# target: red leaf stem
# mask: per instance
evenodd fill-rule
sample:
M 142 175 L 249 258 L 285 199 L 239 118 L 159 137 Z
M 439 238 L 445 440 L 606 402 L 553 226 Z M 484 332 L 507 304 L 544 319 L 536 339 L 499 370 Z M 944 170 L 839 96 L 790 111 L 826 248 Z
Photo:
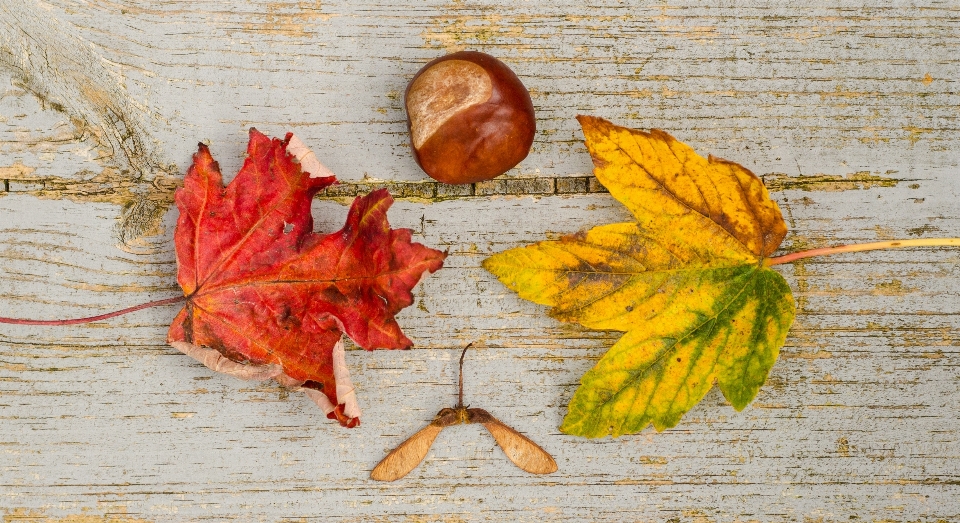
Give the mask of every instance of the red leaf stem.
M 119 316 L 148 308 L 178 303 L 182 302 L 186 300 L 186 296 L 177 296 L 175 297 L 153 301 L 100 315 L 81 318 L 68 319 L 48 320 L 21 319 L 15 318 L 0 317 L 0 323 L 24 325 L 36 325 L 57 326 L 74 325 L 94 322 Z

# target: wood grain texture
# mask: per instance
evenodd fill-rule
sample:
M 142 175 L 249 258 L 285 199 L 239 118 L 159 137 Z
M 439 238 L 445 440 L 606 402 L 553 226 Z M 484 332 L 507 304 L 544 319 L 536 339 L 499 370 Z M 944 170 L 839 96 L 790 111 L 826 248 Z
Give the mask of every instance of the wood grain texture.
M 923 2 L 895 8 L 883 2 L 841 2 L 804 7 L 692 2 L 441 2 L 0 0 L 0 315 L 45 318 L 83 316 L 176 294 L 171 195 L 199 140 L 208 142 L 226 174 L 240 167 L 250 125 L 275 136 L 294 130 L 347 185 L 314 202 L 318 231 L 339 229 L 350 194 L 383 184 L 405 192 L 389 215 L 393 225 L 412 228 L 418 241 L 451 251 L 445 268 L 418 285 L 417 303 L 398 318 L 417 348 L 401 352 L 348 350 L 347 359 L 365 416 L 359 429 L 341 430 L 303 396 L 216 375 L 163 343 L 175 307 L 152 309 L 96 324 L 66 328 L 0 326 L 0 516 L 10 521 L 128 520 L 169 521 L 954 521 L 960 519 L 960 251 L 937 249 L 851 254 L 778 266 L 798 298 L 798 317 L 770 377 L 754 403 L 737 414 L 715 389 L 673 429 L 593 442 L 562 435 L 556 430 L 580 377 L 620 334 L 590 331 L 548 319 L 542 308 L 520 300 L 479 266 L 486 254 L 630 217 L 608 194 L 598 192 L 574 114 L 595 114 L 637 128 L 663 128 L 697 150 L 742 163 L 764 178 L 791 228 L 781 252 L 845 243 L 958 234 L 959 229 L 960 9 L 952 2 Z M 409 154 L 401 96 L 407 80 L 429 59 L 459 48 L 492 52 L 511 66 L 531 89 L 540 125 L 531 156 L 503 179 L 464 189 L 426 183 Z M 465 371 L 466 399 L 529 436 L 556 457 L 559 473 L 538 478 L 509 464 L 482 426 L 444 430 L 421 465 L 403 480 L 384 485 L 367 479 L 372 466 L 455 398 L 458 349 L 472 340 L 476 349 Z

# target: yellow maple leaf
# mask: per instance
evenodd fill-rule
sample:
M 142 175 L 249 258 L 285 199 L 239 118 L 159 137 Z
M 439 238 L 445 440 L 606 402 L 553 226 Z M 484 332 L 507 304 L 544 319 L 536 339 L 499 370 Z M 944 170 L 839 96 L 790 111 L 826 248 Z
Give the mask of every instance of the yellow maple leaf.
M 562 432 L 589 437 L 637 433 L 652 423 L 658 431 L 671 427 L 717 383 L 734 408 L 741 410 L 753 399 L 766 378 L 784 342 L 795 313 L 794 299 L 784 278 L 764 264 L 788 232 L 779 209 L 757 176 L 738 164 L 713 157 L 704 158 L 666 133 L 655 129 L 649 133 L 620 127 L 600 118 L 579 115 L 598 180 L 635 215 L 636 222 L 600 226 L 583 233 L 502 252 L 485 260 L 483 266 L 523 298 L 551 307 L 550 316 L 592 328 L 627 332 L 581 380 L 561 428 Z

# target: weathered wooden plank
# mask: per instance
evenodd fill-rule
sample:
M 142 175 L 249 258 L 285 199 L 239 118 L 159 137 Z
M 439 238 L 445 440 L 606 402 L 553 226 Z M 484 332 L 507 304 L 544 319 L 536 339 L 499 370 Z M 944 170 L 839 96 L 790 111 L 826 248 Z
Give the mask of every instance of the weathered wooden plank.
M 514 174 L 582 175 L 590 171 L 573 114 L 594 113 L 633 126 L 666 128 L 698 149 L 741 162 L 763 173 L 811 174 L 886 173 L 905 178 L 922 177 L 925 168 L 958 164 L 951 148 L 960 100 L 955 84 L 960 65 L 948 50 L 958 45 L 957 16 L 952 6 L 933 3 L 917 9 L 859 5 L 797 9 L 749 6 L 576 4 L 534 5 L 506 2 L 401 5 L 248 1 L 228 8 L 219 2 L 169 3 L 51 3 L 42 8 L 22 1 L 6 6 L 8 52 L 23 51 L 21 30 L 71 43 L 54 45 L 67 60 L 71 48 L 83 48 L 85 73 L 55 79 L 60 90 L 34 80 L 33 69 L 47 70 L 39 56 L 7 58 L 14 81 L 48 100 L 48 110 L 60 109 L 63 130 L 74 129 L 78 111 L 92 103 L 83 86 L 113 78 L 125 88 L 103 95 L 147 134 L 155 164 L 185 166 L 197 140 L 210 140 L 227 173 L 239 167 L 246 128 L 255 125 L 276 135 L 292 129 L 301 135 L 343 179 L 373 178 L 411 180 L 423 178 L 407 151 L 401 95 L 406 82 L 424 62 L 442 52 L 467 47 L 491 51 L 514 66 L 533 91 L 540 127 L 532 155 Z M 87 151 L 101 147 L 101 162 L 124 171 L 115 159 L 128 149 L 99 136 L 124 136 L 124 130 L 108 120 L 87 126 L 93 134 L 79 145 Z M 73 176 L 73 164 L 14 157 L 39 176 Z M 14 118 L 0 125 L 21 134 L 5 143 L 38 137 Z
M 162 343 L 175 307 L 152 309 L 93 325 L 64 328 L 2 326 L 0 335 L 0 507 L 11 521 L 43 520 L 74 514 L 159 520 L 662 521 L 950 521 L 960 518 L 956 405 L 960 399 L 958 252 L 940 249 L 854 254 L 778 267 L 795 292 L 800 311 L 780 358 L 754 404 L 738 414 L 714 390 L 674 429 L 594 442 L 563 436 L 556 431 L 580 376 L 620 335 L 556 323 L 539 307 L 520 300 L 479 267 L 484 255 L 630 216 L 607 195 L 598 193 L 573 115 L 591 112 L 634 127 L 667 129 L 699 150 L 743 163 L 764 177 L 792 228 L 783 251 L 878 239 L 957 235 L 958 141 L 958 7 L 934 2 L 898 7 L 864 3 L 809 7 L 676 3 L 393 2 L 0 2 L 0 314 L 42 318 L 81 316 L 176 294 L 170 195 L 198 140 L 209 141 L 226 173 L 238 169 L 250 125 L 276 135 L 293 129 L 349 184 L 314 204 L 318 230 L 336 230 L 344 217 L 343 197 L 385 183 L 400 197 L 390 221 L 414 229 L 416 240 L 451 250 L 446 268 L 419 284 L 416 303 L 399 320 L 418 348 L 401 352 L 347 352 L 365 415 L 362 427 L 349 431 L 336 427 L 302 396 L 213 374 Z M 540 126 L 532 155 L 502 181 L 461 189 L 426 183 L 407 153 L 401 94 L 407 80 L 431 57 L 460 48 L 482 49 L 504 58 L 532 89 Z M 509 463 L 479 426 L 445 430 L 423 464 L 401 483 L 377 484 L 366 479 L 371 466 L 455 396 L 457 348 L 475 340 L 466 368 L 467 401 L 489 410 L 554 453 L 561 471 L 548 477 L 527 476 Z
M 626 216 L 607 195 L 571 198 L 495 197 L 429 204 L 398 202 L 392 222 L 417 229 L 426 243 L 451 247 L 449 266 L 421 283 L 420 307 L 403 312 L 402 324 L 421 348 L 405 352 L 348 353 L 366 415 L 362 427 L 348 432 L 325 420 L 307 400 L 269 385 L 252 385 L 215 375 L 159 343 L 174 310 L 161 308 L 93 326 L 64 329 L 5 327 L 2 340 L 4 418 L 5 504 L 57 513 L 105 502 L 123 505 L 137 517 L 197 519 L 311 517 L 361 519 L 378 515 L 449 514 L 471 521 L 489 517 L 617 520 L 701 516 L 716 519 L 790 519 L 895 513 L 908 519 L 955 515 L 958 375 L 956 279 L 957 253 L 944 250 L 861 254 L 784 268 L 801 304 L 801 313 L 769 382 L 751 408 L 736 414 L 714 390 L 673 430 L 611 440 L 583 441 L 555 432 L 577 379 L 617 336 L 555 324 L 539 307 L 520 301 L 477 267 L 484 253 Z M 490 409 L 552 450 L 562 467 L 557 477 L 533 478 L 514 469 L 475 426 L 445 432 L 422 467 L 400 485 L 370 484 L 365 475 L 381 456 L 452 400 L 455 388 L 457 347 L 469 340 L 481 340 L 467 364 L 467 401 Z M 941 181 L 934 180 L 922 215 L 896 220 L 916 190 L 907 188 L 804 194 L 812 202 L 795 206 L 783 200 L 797 228 L 791 241 L 876 240 L 876 223 L 899 235 L 949 207 Z M 121 290 L 64 293 L 70 274 L 31 283 L 4 281 L 4 302 L 26 311 L 32 299 L 23 286 L 42 296 L 62 295 L 56 311 L 110 308 Z M 153 268 L 172 284 L 170 253 L 99 260 L 109 248 L 88 240 L 80 268 L 119 283 L 144 281 L 143 268 Z M 11 270 L 55 274 L 60 262 L 29 255 L 51 249 L 39 241 L 15 246 L 31 264 Z M 52 220 L 26 236 L 43 237 L 60 216 L 89 214 L 92 205 L 47 201 Z M 318 227 L 328 229 L 341 220 L 345 208 L 330 201 L 317 203 Z M 105 208 L 82 222 L 101 225 L 88 236 L 104 238 L 111 224 Z M 860 216 L 828 222 L 859 196 Z M 132 298 L 159 297 L 154 290 L 126 288 Z M 37 209 L 38 202 L 19 196 L 14 200 Z M 66 505 L 51 506 L 51 499 L 70 500 Z

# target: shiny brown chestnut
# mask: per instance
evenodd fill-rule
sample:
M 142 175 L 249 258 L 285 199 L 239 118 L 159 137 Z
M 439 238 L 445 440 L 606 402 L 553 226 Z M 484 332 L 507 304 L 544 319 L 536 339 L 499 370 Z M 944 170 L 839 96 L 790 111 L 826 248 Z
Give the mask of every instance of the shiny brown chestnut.
M 416 161 L 427 174 L 438 181 L 451 184 L 462 184 L 492 179 L 512 168 L 526 157 L 532 144 L 536 128 L 534 110 L 529 93 L 515 74 L 502 62 L 487 54 L 473 51 L 461 51 L 435 59 L 424 66 L 411 81 L 406 90 L 405 99 L 412 148 Z

